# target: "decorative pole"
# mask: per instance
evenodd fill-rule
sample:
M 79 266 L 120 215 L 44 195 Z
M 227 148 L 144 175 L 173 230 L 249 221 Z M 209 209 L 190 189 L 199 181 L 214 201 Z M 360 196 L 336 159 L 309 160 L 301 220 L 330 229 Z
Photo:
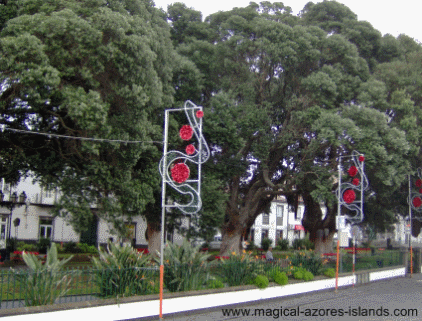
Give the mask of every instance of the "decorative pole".
M 197 213 L 201 208 L 202 204 L 200 196 L 201 184 L 201 164 L 208 160 L 210 153 L 208 146 L 202 134 L 202 118 L 204 114 L 201 106 L 197 106 L 190 101 L 186 101 L 183 109 L 171 109 L 165 110 L 164 140 L 163 155 L 159 165 L 160 173 L 162 177 L 162 202 L 161 225 L 160 264 L 160 295 L 159 318 L 162 319 L 164 276 L 164 245 L 165 223 L 165 212 L 167 208 L 177 208 L 185 214 L 189 215 Z M 184 152 L 173 150 L 168 152 L 168 134 L 169 112 L 179 112 L 184 111 L 188 119 L 189 125 L 183 125 L 179 132 L 180 138 L 188 143 L 194 135 L 197 142 L 197 148 L 194 143 L 187 145 Z M 166 194 L 166 186 L 168 185 L 183 195 L 187 195 L 190 199 L 189 204 L 180 204 L 176 202 L 167 203 Z M 185 163 L 192 162 L 197 168 L 197 177 L 190 178 L 191 172 L 189 168 Z
M 353 151 L 351 156 L 339 156 L 339 170 L 337 196 L 338 203 L 337 218 L 337 255 L 335 292 L 338 288 L 338 273 L 340 258 L 340 231 L 343 227 L 341 221 L 341 205 L 356 213 L 355 215 L 344 215 L 345 219 L 353 225 L 362 222 L 363 218 L 364 191 L 368 188 L 369 184 L 366 176 L 364 172 L 364 162 L 365 158 L 363 154 Z M 342 183 L 341 177 L 342 173 L 342 165 L 341 167 L 342 158 L 351 158 L 354 165 L 350 166 L 348 173 L 352 180 L 351 182 L 346 182 Z M 360 192 L 360 199 L 356 200 L 356 194 L 355 190 Z M 359 173 L 358 177 L 355 176 Z
M 422 220 L 420 215 L 416 215 L 422 210 L 422 169 L 418 167 L 417 172 L 417 178 L 412 179 L 410 174 L 408 175 L 409 187 L 409 196 L 408 200 L 409 208 L 409 223 L 410 227 L 409 234 L 409 241 L 410 263 L 410 277 L 412 277 L 413 271 L 413 256 L 412 241 L 413 219 Z M 415 212 L 415 216 L 413 218 L 412 212 L 412 208 Z M 414 189 L 412 190 L 412 185 Z

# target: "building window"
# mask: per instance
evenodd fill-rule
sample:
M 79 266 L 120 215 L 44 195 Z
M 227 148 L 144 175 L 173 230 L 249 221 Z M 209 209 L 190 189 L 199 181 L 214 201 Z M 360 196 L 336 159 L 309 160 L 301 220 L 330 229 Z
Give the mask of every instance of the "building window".
M 251 229 L 250 233 L 249 240 L 253 242 L 255 241 L 255 229 Z
M 0 249 L 5 249 L 6 245 L 6 240 L 7 234 L 6 236 L 7 230 L 7 224 L 8 220 L 6 216 L 0 216 Z
M 283 230 L 276 230 L 276 240 L 283 239 Z
M 50 239 L 52 237 L 53 231 L 53 219 L 51 218 L 40 218 L 40 227 L 39 232 L 40 230 L 39 237 L 42 238 L 46 238 Z
M 54 188 L 50 185 L 52 184 L 50 184 L 46 185 L 43 189 L 43 191 L 44 197 L 48 198 L 52 198 L 54 193 Z
M 136 244 L 136 223 L 131 223 L 127 222 L 129 223 L 125 223 L 126 232 L 124 237 L 123 240 L 124 243 Z
M 264 225 L 268 225 L 269 223 L 269 214 L 264 214 L 266 213 L 262 214 L 262 224 Z
M 276 214 L 277 218 L 281 218 L 283 217 L 283 213 L 284 207 L 280 205 L 279 204 L 276 208 Z
M 263 229 L 261 233 L 261 240 L 265 239 L 263 238 L 268 238 L 269 232 L 267 229 Z

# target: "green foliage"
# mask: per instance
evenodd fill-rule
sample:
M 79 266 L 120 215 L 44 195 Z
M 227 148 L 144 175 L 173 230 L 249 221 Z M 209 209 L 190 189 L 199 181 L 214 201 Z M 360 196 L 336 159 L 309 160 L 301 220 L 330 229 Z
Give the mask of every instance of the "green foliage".
M 285 251 L 288 250 L 289 246 L 289 244 L 288 240 L 284 239 L 278 239 L 277 242 L 277 246 L 276 248 L 281 251 Z
M 295 239 L 292 244 L 293 249 L 298 250 L 313 250 L 315 247 L 314 243 L 312 241 L 311 242 L 307 236 L 306 238 L 300 239 Z
M 52 304 L 54 303 L 56 299 L 64 295 L 68 292 L 71 280 L 75 273 L 70 271 L 62 271 L 63 266 L 73 257 L 66 258 L 68 259 L 59 260 L 56 245 L 54 242 L 47 251 L 47 255 L 45 263 L 41 261 L 38 257 L 32 254 L 23 253 L 23 259 L 28 268 L 28 271 L 23 270 L 15 271 L 20 283 L 23 284 L 26 290 L 25 301 L 25 306 L 34 306 Z
M 234 286 L 248 284 L 253 280 L 256 274 L 258 267 L 255 261 L 247 252 L 240 255 L 233 253 L 229 256 L 229 259 L 223 259 L 219 262 L 215 263 L 216 264 L 215 268 L 216 272 L 222 279 L 226 283 L 230 286 Z
M 299 280 L 303 279 L 304 275 L 304 272 L 302 271 L 297 271 L 293 273 L 294 278 Z
M 323 266 L 323 262 L 322 258 L 320 254 L 313 251 L 298 251 L 293 254 L 290 259 L 291 260 L 291 264 L 296 267 L 301 267 L 311 272 L 315 275 L 319 275 Z
M 19 251 L 34 252 L 38 249 L 36 244 L 30 243 L 26 243 L 23 241 L 19 241 L 17 244 L 17 250 Z
M 314 279 L 314 275 L 311 273 L 313 272 L 307 271 L 303 274 L 303 279 L 306 281 L 310 281 Z
M 263 289 L 268 287 L 269 283 L 269 281 L 267 277 L 263 275 L 257 275 L 254 280 L 254 283 L 258 288 Z
M 100 296 L 104 297 L 113 296 L 129 296 L 139 294 L 148 294 L 154 291 L 156 284 L 154 281 L 154 273 L 145 268 L 150 267 L 151 260 L 150 256 L 139 254 L 136 249 L 130 246 L 121 246 L 113 243 L 109 243 L 106 251 L 99 248 L 99 258 L 93 257 L 91 258 L 94 265 L 97 269 L 96 282 L 100 289 Z
M 324 270 L 323 274 L 328 277 L 333 278 L 335 277 L 335 269 L 333 268 L 329 268 L 325 270 Z
M 210 255 L 199 251 L 200 246 L 194 247 L 185 238 L 181 246 L 173 243 L 168 243 L 164 250 L 164 267 L 165 271 L 164 276 L 164 283 L 167 289 L 172 292 L 181 291 L 186 291 L 195 290 L 201 288 L 207 278 L 207 273 L 206 269 L 207 265 L 207 260 Z M 160 258 L 155 256 L 155 261 L 159 264 Z
M 221 280 L 217 279 L 209 279 L 207 282 L 207 288 L 209 289 L 213 289 L 224 288 L 225 286 L 223 282 Z
M 267 238 L 263 238 L 261 241 L 261 246 L 263 250 L 264 251 L 268 251 L 269 247 L 271 247 L 271 246 L 273 242 L 271 239 Z
M 284 285 L 288 284 L 288 277 L 286 273 L 284 272 L 277 271 L 274 276 L 274 282 L 275 282 L 280 285 Z
M 37 248 L 39 252 L 43 254 L 47 253 L 48 248 L 50 247 L 52 243 L 50 239 L 44 238 L 40 238 L 38 242 L 37 243 Z
M 98 252 L 97 248 L 93 245 L 89 245 L 85 243 L 77 243 L 77 247 L 78 247 L 81 253 L 85 253 L 94 254 L 98 253 Z

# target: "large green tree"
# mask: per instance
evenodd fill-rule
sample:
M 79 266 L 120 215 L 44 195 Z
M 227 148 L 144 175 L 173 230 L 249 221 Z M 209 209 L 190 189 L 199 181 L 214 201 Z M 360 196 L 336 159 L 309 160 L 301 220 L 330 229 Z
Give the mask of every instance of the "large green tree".
M 125 218 L 142 214 L 151 222 L 157 222 L 160 213 L 146 211 L 147 205 L 154 202 L 154 191 L 160 187 L 157 164 L 162 151 L 162 111 L 172 105 L 174 90 L 173 75 L 174 61 L 180 60 L 172 47 L 169 28 L 163 12 L 155 8 L 153 2 L 146 0 L 40 1 L 36 0 L 12 1 L 0 10 L 16 9 L 16 18 L 4 22 L 0 35 L 0 124 L 5 130 L 0 137 L 0 175 L 13 182 L 30 171 L 45 183 L 55 184 L 64 193 L 57 208 L 61 214 L 71 213 L 70 219 L 77 231 L 83 231 L 92 216 L 91 205 L 96 203 L 98 216 L 114 224 L 117 231 L 122 231 Z M 132 143 L 71 139 L 79 137 L 100 138 L 110 140 L 139 141 Z M 13 132 L 6 129 L 24 130 L 33 133 L 48 133 L 53 135 L 47 136 Z M 57 138 L 54 134 L 67 136 L 69 138 Z
M 321 252 L 335 231 L 336 200 L 335 196 L 337 169 L 340 156 L 348 155 L 355 149 L 367 155 L 367 169 L 372 191 L 379 197 L 387 197 L 405 178 L 404 174 L 409 170 L 408 153 L 410 148 L 403 129 L 388 123 L 386 93 L 382 83 L 371 78 L 371 71 L 378 65 L 379 48 L 383 43 L 380 33 L 367 24 L 358 22 L 355 15 L 346 7 L 334 2 L 306 6 L 300 17 L 292 17 L 290 8 L 280 3 L 263 2 L 211 15 L 202 24 L 195 20 L 192 24 L 184 23 L 193 35 L 200 34 L 198 38 L 183 36 L 183 28 L 177 31 L 179 45 L 177 50 L 194 61 L 206 79 L 202 96 L 210 114 L 207 118 L 205 130 L 213 151 L 213 161 L 210 166 L 220 177 L 228 196 L 222 228 L 223 240 L 222 253 L 240 250 L 240 240 L 246 234 L 258 215 L 267 210 L 276 195 L 285 195 L 292 206 L 296 207 L 300 198 L 305 202 L 305 212 L 303 223 Z M 317 239 L 318 231 L 328 229 L 330 238 Z M 331 12 L 329 21 L 318 17 L 317 12 Z M 320 204 L 325 203 L 328 213 L 323 220 Z M 207 25 L 210 31 L 198 33 L 191 31 L 196 26 L 202 31 Z M 178 17 L 188 17 L 193 15 L 182 14 L 179 6 Z M 378 91 L 372 85 L 378 85 Z

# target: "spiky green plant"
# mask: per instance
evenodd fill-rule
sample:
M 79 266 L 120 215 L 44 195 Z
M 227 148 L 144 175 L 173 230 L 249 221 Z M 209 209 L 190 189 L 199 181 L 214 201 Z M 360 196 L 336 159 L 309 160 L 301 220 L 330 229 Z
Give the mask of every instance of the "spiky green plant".
M 173 243 L 167 244 L 164 250 L 164 255 L 163 259 L 164 263 L 164 282 L 167 289 L 172 292 L 193 290 L 201 288 L 207 279 L 207 273 L 206 268 L 207 264 L 207 260 L 210 255 L 199 251 L 200 246 L 193 247 L 188 241 L 184 240 L 182 245 L 172 244 Z M 160 258 L 156 257 L 155 259 L 158 264 L 160 262 Z
M 149 255 L 143 255 L 131 246 L 122 246 L 111 243 L 107 247 L 107 251 L 99 249 L 99 258 L 92 257 L 93 264 L 97 269 L 96 281 L 100 289 L 100 296 L 104 297 L 111 296 L 125 296 L 154 293 L 158 283 L 157 273 L 150 266 L 151 259 Z
M 25 271 L 14 271 L 20 283 L 20 286 L 25 288 L 25 295 L 24 300 L 26 306 L 33 306 L 53 304 L 56 299 L 64 295 L 68 292 L 72 277 L 78 271 L 62 271 L 63 266 L 73 257 L 66 258 L 68 259 L 59 260 L 56 245 L 53 243 L 47 251 L 47 254 L 45 263 L 36 256 L 36 255 L 23 252 L 22 256 L 25 263 L 29 269 Z

